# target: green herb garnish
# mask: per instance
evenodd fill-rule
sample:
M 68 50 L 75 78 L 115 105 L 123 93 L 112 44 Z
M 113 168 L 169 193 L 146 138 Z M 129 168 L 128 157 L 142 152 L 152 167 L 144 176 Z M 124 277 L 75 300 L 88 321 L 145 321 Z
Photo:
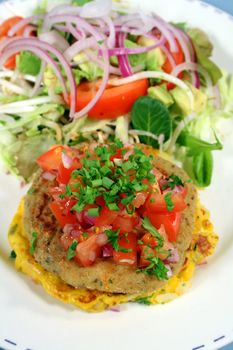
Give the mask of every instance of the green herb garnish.
M 167 274 L 168 270 L 163 262 L 160 258 L 154 257 L 149 257 L 151 258 L 146 259 L 150 261 L 150 265 L 147 267 L 142 269 L 138 269 L 136 272 L 140 273 L 142 272 L 147 275 L 150 276 L 155 276 L 160 280 L 167 280 L 168 278 Z
M 73 242 L 72 243 L 68 249 L 67 259 L 70 260 L 76 256 L 76 248 L 78 244 L 78 241 L 77 240 L 73 240 Z
M 145 217 L 142 221 L 142 226 L 156 238 L 158 242 L 158 247 L 162 247 L 163 245 L 164 239 L 157 229 L 152 225 L 148 217 Z
M 177 186 L 184 186 L 183 181 L 182 182 L 181 178 L 174 174 L 173 174 L 168 178 L 168 182 L 163 185 L 162 188 L 164 190 L 168 188 L 174 189 Z
M 106 230 L 105 233 L 107 235 L 108 239 L 108 241 L 112 246 L 114 250 L 120 252 L 127 253 L 132 251 L 132 249 L 121 248 L 118 242 L 119 236 L 119 231 L 121 230 Z
M 17 256 L 14 250 L 12 250 L 9 257 L 12 259 L 15 259 Z
M 29 250 L 30 254 L 34 254 L 36 247 L 38 237 L 38 233 L 34 231 L 33 233 L 32 231 L 32 239 L 31 241 Z
M 92 217 L 96 217 L 99 216 L 99 208 L 91 208 L 89 209 L 88 210 L 88 215 Z
M 169 192 L 165 194 L 164 197 L 165 202 L 166 202 L 167 209 L 170 213 L 174 208 L 174 204 L 172 200 L 172 194 L 173 193 Z

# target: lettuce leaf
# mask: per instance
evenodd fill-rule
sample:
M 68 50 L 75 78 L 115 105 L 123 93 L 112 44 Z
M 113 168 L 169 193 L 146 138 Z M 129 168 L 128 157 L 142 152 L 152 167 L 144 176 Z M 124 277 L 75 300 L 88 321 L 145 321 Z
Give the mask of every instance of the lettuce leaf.
M 54 136 L 49 132 L 34 136 L 29 138 L 24 136 L 25 137 L 19 137 L 11 137 L 10 133 L 7 135 L 0 132 L 1 141 L 0 145 L 0 149 L 1 159 L 3 163 L 7 170 L 16 175 L 22 177 L 26 182 L 30 181 L 32 175 L 37 168 L 36 161 L 35 163 L 36 158 L 51 147 L 56 141 Z
M 40 58 L 39 58 L 32 53 L 28 51 L 22 51 L 18 56 L 17 54 L 16 63 L 17 69 L 23 74 L 29 74 L 35 76 L 39 74 L 41 66 L 41 62 Z
M 192 28 L 187 30 L 187 32 L 191 39 L 195 48 L 198 62 L 202 67 L 206 69 L 210 76 L 214 85 L 217 85 L 216 84 L 222 76 L 221 70 L 220 69 L 210 58 L 212 55 L 213 50 L 213 46 L 206 33 L 198 28 Z

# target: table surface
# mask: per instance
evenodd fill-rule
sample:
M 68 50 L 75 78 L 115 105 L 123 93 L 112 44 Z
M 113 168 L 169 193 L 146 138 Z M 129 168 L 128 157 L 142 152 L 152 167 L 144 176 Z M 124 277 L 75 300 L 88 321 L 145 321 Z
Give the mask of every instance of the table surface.
M 233 0 L 205 0 L 204 2 L 211 4 L 233 15 Z M 233 343 L 232 343 L 227 346 L 221 349 L 222 350 L 233 350 Z M 3 2 L 5 0 L 0 0 L 0 2 Z M 0 348 L 0 350 L 5 350 L 1 348 Z

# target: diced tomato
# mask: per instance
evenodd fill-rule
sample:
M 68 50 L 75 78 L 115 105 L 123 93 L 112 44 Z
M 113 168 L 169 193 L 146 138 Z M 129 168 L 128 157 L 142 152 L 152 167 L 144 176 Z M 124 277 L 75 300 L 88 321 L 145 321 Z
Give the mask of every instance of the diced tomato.
M 129 233 L 125 234 L 120 234 L 118 239 L 118 243 L 121 249 L 126 249 L 130 250 L 129 252 L 125 252 L 117 251 L 113 250 L 113 257 L 114 261 L 118 264 L 132 266 L 136 266 L 137 262 L 137 238 L 136 234 L 132 233 Z
M 129 215 L 125 216 L 122 216 L 120 215 L 114 220 L 113 225 L 113 229 L 116 230 L 120 229 L 120 232 L 123 233 L 127 233 L 132 232 L 135 226 L 137 225 L 138 221 L 138 217 Z
M 162 195 L 158 193 L 152 193 L 148 198 L 146 202 L 145 207 L 148 212 L 161 213 L 165 213 L 163 214 L 169 213 L 166 202 L 164 198 L 164 195 Z M 178 212 L 182 211 L 186 208 L 186 204 L 183 195 L 180 193 L 175 193 L 171 195 L 171 200 L 174 206 L 174 207 L 171 212 Z
M 54 170 L 58 171 L 58 181 L 64 184 L 67 184 L 70 178 L 70 176 L 73 170 L 81 168 L 81 164 L 79 160 L 76 158 L 73 159 L 73 163 L 69 169 L 65 168 L 62 161 L 62 152 L 66 152 L 69 157 L 73 158 L 73 151 L 67 146 L 57 145 L 55 145 L 36 159 L 37 162 L 40 167 L 45 171 L 50 171 Z
M 168 49 L 172 56 L 176 64 L 177 65 L 178 65 L 184 62 L 184 54 L 182 50 L 181 46 L 178 40 L 176 39 L 178 50 L 177 52 L 171 52 L 169 43 L 167 42 L 165 43 L 165 47 Z M 167 58 L 165 62 L 162 67 L 163 71 L 169 74 L 172 72 L 173 68 L 168 58 Z M 175 86 L 174 84 L 170 83 L 167 84 L 167 89 L 170 90 L 174 88 Z M 181 80 L 183 76 L 183 75 L 181 72 L 178 76 Z
M 37 158 L 37 164 L 45 171 L 58 170 L 59 167 L 61 162 L 61 157 L 63 149 L 63 146 L 59 145 L 56 145 L 46 152 Z
M 87 113 L 90 118 L 103 119 L 112 119 L 126 114 L 130 112 L 134 103 L 139 97 L 147 94 L 148 83 L 148 79 L 143 79 L 131 83 L 118 86 L 107 86 L 101 97 L 97 102 L 93 108 Z M 87 82 L 79 84 L 77 88 L 77 111 L 79 111 L 85 107 L 94 97 L 100 85 L 100 80 L 95 82 Z
M 99 207 L 104 207 L 105 205 L 105 201 L 103 197 L 104 196 L 98 196 L 95 201 L 97 205 L 101 206 Z
M 153 213 L 151 212 L 146 214 L 149 218 L 152 224 L 158 229 L 160 229 L 161 225 L 163 225 L 165 229 L 168 239 L 171 243 L 176 241 L 180 226 L 181 220 L 181 213 L 175 213 L 163 214 Z
M 52 212 L 59 223 L 61 227 L 63 227 L 67 224 L 75 224 L 77 221 L 76 216 L 68 211 L 69 208 L 64 206 L 59 203 L 54 201 L 49 204 L 49 206 Z M 66 212 L 64 212 L 65 210 L 66 208 Z
M 93 234 L 91 237 L 81 243 L 78 244 L 76 250 L 76 256 L 74 259 L 82 266 L 86 267 L 92 265 L 101 254 L 102 248 L 107 242 L 107 237 L 104 238 L 105 234 L 100 234 L 104 237 L 102 238 L 104 239 L 100 240 L 101 236 L 97 234 Z
M 120 214 L 116 211 L 114 211 L 110 210 L 107 206 L 105 206 L 101 209 L 99 217 L 97 217 L 95 225 L 98 227 L 111 225 L 118 216 Z
M 121 154 L 122 150 L 120 149 L 118 149 L 116 153 L 112 155 L 111 155 L 109 159 L 111 160 L 109 161 L 113 161 L 115 159 L 122 159 L 122 152 Z
M 137 196 L 133 199 L 132 204 L 135 208 L 138 208 L 144 204 L 148 196 L 148 192 L 137 192 L 136 195 Z
M 69 169 L 65 168 L 62 162 L 61 161 L 58 170 L 58 172 L 57 181 L 63 184 L 67 184 L 70 180 L 71 173 L 75 170 L 78 169 L 80 169 L 82 166 L 81 162 L 77 159 L 75 159 L 72 164 L 70 168 Z
M 141 248 L 141 252 L 140 256 L 139 265 L 141 267 L 146 267 L 150 265 L 150 260 L 149 262 L 148 258 L 153 258 L 156 254 L 155 250 L 150 247 L 149 247 L 146 245 L 142 245 Z
M 145 233 L 143 237 L 140 239 L 146 244 L 144 245 L 148 245 L 152 247 L 152 248 L 156 247 L 158 243 L 157 242 L 156 238 L 153 236 L 148 232 L 146 233 Z
M 69 250 L 68 249 L 73 242 L 74 239 L 78 241 L 79 243 L 82 232 L 82 229 L 80 225 L 78 224 L 67 224 L 64 228 L 64 232 L 62 236 L 61 237 L 61 242 L 65 250 Z

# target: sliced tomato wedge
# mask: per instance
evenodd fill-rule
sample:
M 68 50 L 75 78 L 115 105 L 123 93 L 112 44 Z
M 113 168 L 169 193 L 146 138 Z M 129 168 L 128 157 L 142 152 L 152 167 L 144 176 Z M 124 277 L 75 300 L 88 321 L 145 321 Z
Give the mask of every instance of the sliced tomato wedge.
M 165 46 L 169 51 L 173 58 L 176 64 L 177 65 L 178 65 L 184 62 L 184 54 L 182 50 L 181 46 L 178 40 L 176 39 L 178 50 L 177 52 L 171 52 L 169 43 L 167 41 L 165 45 Z M 162 67 L 162 70 L 167 73 L 169 74 L 172 72 L 173 68 L 168 58 L 167 58 L 165 62 Z M 170 90 L 174 88 L 175 86 L 174 84 L 170 83 L 167 84 L 167 89 Z M 183 76 L 182 72 L 178 75 L 178 76 L 181 80 Z
M 101 214 L 97 217 L 95 225 L 98 227 L 106 226 L 111 225 L 118 216 L 120 214 L 116 211 L 113 211 L 108 208 L 109 207 L 104 206 L 101 210 L 100 213 Z
M 94 106 L 88 113 L 88 117 L 96 119 L 113 119 L 126 114 L 130 112 L 134 103 L 139 97 L 147 94 L 148 83 L 148 79 L 143 79 L 131 83 L 119 86 L 107 86 L 103 94 Z M 85 107 L 94 97 L 100 85 L 100 81 L 95 82 L 89 82 L 81 83 L 77 88 L 77 96 L 76 100 L 77 106 L 76 111 L 79 111 Z
M 165 195 L 162 195 L 158 193 L 152 193 L 148 198 L 145 205 L 147 211 L 150 212 L 150 211 L 154 213 L 165 213 L 163 214 L 169 213 L 166 202 L 164 198 Z M 184 198 L 184 196 L 180 193 L 175 193 L 171 195 L 171 199 L 174 206 L 174 207 L 171 212 L 178 212 L 182 211 L 186 208 L 186 204 Z
M 13 26 L 23 19 L 22 17 L 18 16 L 14 16 L 4 21 L 0 26 L 0 40 L 5 40 L 3 39 L 7 38 L 8 32 Z M 5 62 L 4 67 L 8 69 L 14 69 L 16 66 L 16 58 L 17 54 L 15 54 L 12 56 Z M 14 36 L 22 36 L 27 25 L 25 25 L 16 32 Z
M 6 36 L 7 36 L 9 30 L 16 24 L 21 20 L 23 19 L 22 17 L 18 16 L 14 16 L 4 21 L 0 26 L 0 38 Z M 16 36 L 21 36 L 23 34 L 25 27 L 22 28 L 16 32 Z
M 49 204 L 50 209 L 62 228 L 67 224 L 73 224 L 77 223 L 77 220 L 75 215 L 69 212 L 68 208 L 64 208 L 66 207 L 60 203 L 54 201 Z
M 120 234 L 118 240 L 119 247 L 122 249 L 126 249 L 130 250 L 129 252 L 125 252 L 113 250 L 113 260 L 118 264 L 130 266 L 136 266 L 137 262 L 137 238 L 136 234 L 132 233 L 128 233 L 124 234 Z
M 147 215 L 153 225 L 158 229 L 160 229 L 161 225 L 163 225 L 167 235 L 169 241 L 174 243 L 177 239 L 177 237 L 179 232 L 181 220 L 181 213 L 177 213 L 163 214 L 154 213 L 150 212 L 151 213 L 147 213 Z

